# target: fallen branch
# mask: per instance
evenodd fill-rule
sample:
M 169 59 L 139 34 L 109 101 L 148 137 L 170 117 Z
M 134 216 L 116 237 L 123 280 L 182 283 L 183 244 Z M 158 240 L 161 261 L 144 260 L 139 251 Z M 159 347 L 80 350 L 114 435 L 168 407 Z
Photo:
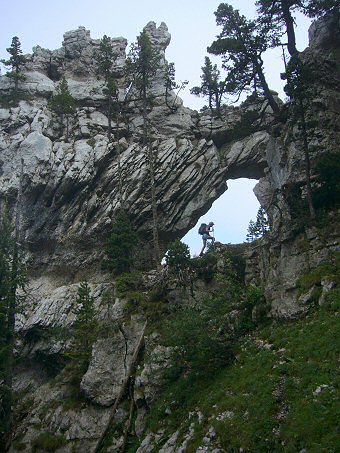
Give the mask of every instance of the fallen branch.
M 131 377 L 130 386 L 130 402 L 129 417 L 126 428 L 124 433 L 124 437 L 122 446 L 121 447 L 121 453 L 124 453 L 126 448 L 127 443 L 132 424 L 135 405 L 134 396 L 134 379 L 135 378 Z
M 131 376 L 134 372 L 139 354 L 140 351 L 144 343 L 144 337 L 147 324 L 147 320 L 142 329 L 142 331 L 137 344 L 134 351 L 130 365 L 128 368 L 128 371 L 115 401 L 108 421 L 104 430 L 101 436 L 98 440 L 96 445 L 92 453 L 97 453 L 100 451 L 102 444 L 104 440 L 111 428 L 115 417 L 118 406 L 124 394 L 126 388 L 129 382 Z

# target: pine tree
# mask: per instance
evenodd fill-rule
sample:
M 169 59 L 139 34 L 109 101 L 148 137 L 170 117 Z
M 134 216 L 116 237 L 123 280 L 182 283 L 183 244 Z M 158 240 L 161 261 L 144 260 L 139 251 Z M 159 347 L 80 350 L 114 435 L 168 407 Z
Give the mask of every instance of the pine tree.
M 223 67 L 227 72 L 227 92 L 238 97 L 243 93 L 251 88 L 256 92 L 260 88 L 266 98 L 274 113 L 279 113 L 279 107 L 272 94 L 267 83 L 264 73 L 262 56 L 263 52 L 269 48 L 277 38 L 275 29 L 263 26 L 260 22 L 248 20 L 230 5 L 224 3 L 220 5 L 215 13 L 217 25 L 222 26 L 222 31 L 218 37 L 208 49 L 208 52 L 217 55 L 222 55 L 223 63 Z
M 148 33 L 145 30 L 137 37 L 137 41 L 131 47 L 126 67 L 128 76 L 131 80 L 141 102 L 141 106 L 143 121 L 142 143 L 145 151 L 146 161 L 148 166 L 150 182 L 153 235 L 154 256 L 156 265 L 160 265 L 161 256 L 159 240 L 156 189 L 155 172 L 156 156 L 152 148 L 148 115 L 148 110 L 153 106 L 153 97 L 150 91 L 152 84 L 152 80 L 160 66 L 160 55 L 153 47 Z
M 220 80 L 220 72 L 217 67 L 217 64 L 213 65 L 209 57 L 205 57 L 205 63 L 202 69 L 202 73 L 201 78 L 202 82 L 200 87 L 193 87 L 190 91 L 193 95 L 208 97 L 208 105 L 210 110 L 213 115 L 215 110 L 218 115 L 220 112 L 221 104 L 223 96 L 228 90 L 228 86 L 226 80 Z
M 75 310 L 76 317 L 75 328 L 75 345 L 74 350 L 70 353 L 68 355 L 78 360 L 80 365 L 88 366 L 92 350 L 92 346 L 96 338 L 98 324 L 96 320 L 96 313 L 94 297 L 91 294 L 91 290 L 87 281 L 82 281 L 79 286 L 76 300 L 77 306 Z
M 309 147 L 308 140 L 308 131 L 306 121 L 306 100 L 308 96 L 306 92 L 310 76 L 310 69 L 306 68 L 296 47 L 295 25 L 294 12 L 299 11 L 308 16 L 313 18 L 331 14 L 339 15 L 339 4 L 337 0 L 257 0 L 258 12 L 261 18 L 261 22 L 268 27 L 274 27 L 280 31 L 281 35 L 287 34 L 287 43 L 281 44 L 283 48 L 286 46 L 290 56 L 290 60 L 286 66 L 286 71 L 283 77 L 288 81 L 285 90 L 289 97 L 295 101 L 294 107 L 298 119 L 303 152 L 304 152 L 306 175 L 306 192 L 308 205 L 311 217 L 315 218 L 315 210 L 313 202 L 311 182 L 311 168 Z
M 285 91 L 294 102 L 294 108 L 298 120 L 303 152 L 305 161 L 306 177 L 306 189 L 308 206 L 311 218 L 315 217 L 315 209 L 313 203 L 311 183 L 311 168 L 307 126 L 306 124 L 305 101 L 307 97 L 306 91 L 308 87 L 310 69 L 306 68 L 297 49 L 295 32 L 294 11 L 298 10 L 310 15 L 322 14 L 320 11 L 316 14 L 315 7 L 317 4 L 324 13 L 331 11 L 334 7 L 335 3 L 331 0 L 304 0 L 300 1 L 280 0 L 257 0 L 258 12 L 261 18 L 261 22 L 267 27 L 273 26 L 278 30 L 280 35 L 287 34 L 287 43 L 281 44 L 283 48 L 286 46 L 290 56 L 290 60 L 287 64 L 285 59 L 286 69 L 283 78 L 287 80 Z
M 106 257 L 103 263 L 103 268 L 113 272 L 118 275 L 122 273 L 130 271 L 133 263 L 133 257 L 138 241 L 138 237 L 131 224 L 128 214 L 123 209 L 117 213 L 106 248 Z
M 251 242 L 257 239 L 258 237 L 258 231 L 255 222 L 252 220 L 250 220 L 247 231 L 247 235 L 246 238 L 248 242 Z
M 105 35 L 104 35 L 100 42 L 99 48 L 95 55 L 95 59 L 97 63 L 97 73 L 104 77 L 106 87 L 105 88 L 104 93 L 107 97 L 107 105 L 108 127 L 108 139 L 111 140 L 112 126 L 112 110 L 114 109 L 118 115 L 118 111 L 119 106 L 118 101 L 118 90 L 115 78 L 114 67 L 114 63 L 116 58 L 116 54 L 113 48 L 111 38 Z M 117 127 L 119 122 L 117 118 Z
M 167 106 L 171 112 L 175 112 L 177 110 L 176 101 L 181 90 L 183 90 L 189 82 L 186 80 L 178 84 L 175 79 L 175 65 L 172 61 L 171 63 L 166 64 L 165 88 L 166 89 L 165 96 L 165 101 Z M 170 92 L 177 89 L 175 97 L 170 104 L 169 98 Z
M 267 28 L 276 29 L 280 35 L 287 34 L 287 42 L 283 44 L 287 47 L 290 56 L 297 54 L 295 30 L 295 21 L 294 14 L 297 10 L 310 17 L 317 17 L 334 13 L 339 13 L 339 5 L 337 0 L 257 0 L 256 4 L 260 22 Z M 277 42 L 276 45 L 282 45 L 282 43 Z
M 25 80 L 25 76 L 22 72 L 23 67 L 27 61 L 26 57 L 22 53 L 21 44 L 19 38 L 16 36 L 14 36 L 10 47 L 5 50 L 11 55 L 8 60 L 2 59 L 1 62 L 6 66 L 11 66 L 11 71 L 6 73 L 6 76 L 11 78 L 14 80 L 15 88 L 15 95 L 18 91 L 18 85 L 19 81 Z
M 255 240 L 264 236 L 270 230 L 270 226 L 267 214 L 264 208 L 260 207 L 257 213 L 256 222 L 252 220 L 250 220 L 248 228 L 248 232 L 246 237 L 248 242 L 251 242 Z
M 74 114 L 75 110 L 75 100 L 69 91 L 68 84 L 65 78 L 63 77 L 57 89 L 57 93 L 53 96 L 49 103 L 50 109 L 60 116 L 61 123 L 64 124 L 64 116 L 66 119 L 66 142 L 69 138 L 69 121 L 70 115 Z
M 118 159 L 119 194 L 120 207 L 124 210 L 123 184 L 123 180 L 121 168 L 121 156 L 119 140 L 119 125 L 125 109 L 124 105 L 126 98 L 122 101 L 119 100 L 119 92 L 116 80 L 115 69 L 115 61 L 117 56 L 112 44 L 111 38 L 105 35 L 104 35 L 100 42 L 99 48 L 95 55 L 95 59 L 97 63 L 97 73 L 104 78 L 105 86 L 103 92 L 106 96 L 107 104 L 108 130 L 107 135 L 110 142 L 112 134 L 112 117 L 114 117 L 116 125 L 116 129 L 115 133 L 116 139 L 116 148 Z

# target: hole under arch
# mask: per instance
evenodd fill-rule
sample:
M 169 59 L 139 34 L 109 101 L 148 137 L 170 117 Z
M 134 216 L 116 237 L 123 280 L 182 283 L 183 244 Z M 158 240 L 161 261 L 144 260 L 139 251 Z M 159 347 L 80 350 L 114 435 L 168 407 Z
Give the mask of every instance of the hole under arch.
M 242 243 L 246 241 L 247 230 L 250 220 L 256 220 L 256 216 L 260 205 L 253 192 L 254 187 L 258 181 L 254 179 L 239 178 L 241 179 L 228 180 L 228 190 L 217 199 L 207 213 L 199 219 L 196 225 L 182 238 L 182 242 L 189 244 L 191 255 L 194 256 L 199 254 L 202 246 L 201 236 L 198 235 L 198 228 L 201 223 L 208 223 L 211 221 L 215 222 L 214 232 L 216 240 L 223 243 L 230 243 L 235 244 Z

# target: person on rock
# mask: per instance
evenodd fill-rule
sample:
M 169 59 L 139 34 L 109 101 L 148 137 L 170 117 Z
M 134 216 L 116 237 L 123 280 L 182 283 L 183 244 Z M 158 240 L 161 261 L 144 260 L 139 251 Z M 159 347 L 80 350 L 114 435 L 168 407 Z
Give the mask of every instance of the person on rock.
M 201 224 L 201 225 L 198 232 L 202 235 L 203 245 L 202 249 L 199 256 L 203 256 L 203 253 L 206 247 L 208 239 L 209 240 L 211 240 L 211 243 L 213 246 L 215 239 L 214 237 L 210 235 L 210 232 L 213 231 L 214 224 L 213 222 L 209 222 L 209 224 Z

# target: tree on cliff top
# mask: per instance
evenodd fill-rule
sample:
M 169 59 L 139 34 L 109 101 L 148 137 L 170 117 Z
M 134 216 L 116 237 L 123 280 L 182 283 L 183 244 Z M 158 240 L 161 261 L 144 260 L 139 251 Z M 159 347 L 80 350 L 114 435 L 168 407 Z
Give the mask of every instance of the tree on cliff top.
M 225 3 L 220 5 L 215 13 L 217 25 L 222 26 L 222 31 L 208 49 L 209 54 L 222 55 L 223 67 L 227 72 L 227 77 L 226 79 L 229 93 L 238 97 L 245 91 L 252 89 L 257 92 L 260 87 L 274 113 L 279 113 L 279 108 L 267 83 L 264 73 L 262 55 L 267 49 L 273 45 L 277 38 L 275 29 L 264 26 L 260 22 L 248 20 L 230 5 Z
M 202 69 L 202 73 L 200 77 L 202 81 L 200 86 L 193 87 L 190 91 L 193 94 L 199 96 L 204 96 L 208 98 L 208 105 L 212 115 L 215 111 L 218 115 L 220 112 L 221 104 L 223 96 L 228 90 L 227 80 L 221 80 L 220 73 L 218 69 L 216 64 L 213 65 L 209 57 L 205 56 L 205 65 L 200 69 Z
M 260 22 L 267 28 L 275 28 L 281 35 L 285 33 L 287 36 L 287 43 L 278 43 L 286 46 L 291 57 L 298 52 L 296 47 L 295 24 L 294 12 L 299 11 L 308 16 L 313 18 L 339 11 L 338 10 L 339 6 L 338 0 L 257 0 L 256 3 Z
M 177 109 L 176 101 L 178 97 L 180 91 L 184 89 L 189 82 L 186 80 L 178 84 L 175 79 L 175 64 L 172 62 L 166 64 L 165 87 L 165 101 L 167 106 L 171 112 L 175 112 Z M 170 94 L 172 90 L 177 90 L 176 94 L 174 99 L 171 99 Z
M 15 94 L 17 94 L 18 88 L 18 82 L 26 79 L 22 72 L 22 68 L 27 61 L 27 59 L 22 53 L 21 44 L 19 38 L 16 36 L 14 36 L 10 47 L 5 50 L 10 54 L 10 58 L 7 60 L 4 59 L 0 60 L 5 66 L 11 67 L 11 71 L 7 72 L 6 76 L 14 80 L 15 88 Z
M 118 90 L 115 78 L 114 67 L 114 62 L 117 56 L 113 48 L 111 38 L 105 35 L 104 35 L 100 42 L 98 51 L 95 53 L 94 57 L 97 63 L 97 70 L 98 74 L 103 76 L 106 86 L 103 91 L 107 98 L 107 105 L 108 127 L 108 139 L 111 140 L 112 120 L 112 115 L 114 107 L 118 108 Z

